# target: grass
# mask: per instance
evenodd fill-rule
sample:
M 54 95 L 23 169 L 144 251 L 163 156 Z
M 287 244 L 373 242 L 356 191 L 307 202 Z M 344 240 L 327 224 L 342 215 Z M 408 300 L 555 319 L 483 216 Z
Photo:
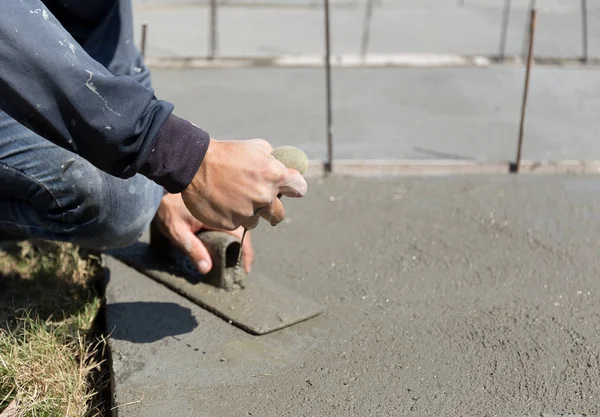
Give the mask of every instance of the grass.
M 100 271 L 97 260 L 70 244 L 42 242 L 23 242 L 11 251 L 0 250 L 0 417 L 7 406 L 16 407 L 15 417 L 95 417 L 103 414 L 98 392 L 101 388 L 101 360 L 105 344 L 94 327 L 95 320 L 101 307 L 101 300 L 94 288 L 94 279 Z

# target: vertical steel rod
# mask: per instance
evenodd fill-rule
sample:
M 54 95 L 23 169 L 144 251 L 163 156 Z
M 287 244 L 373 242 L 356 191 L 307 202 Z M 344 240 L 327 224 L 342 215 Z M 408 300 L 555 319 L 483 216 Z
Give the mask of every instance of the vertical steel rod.
M 502 27 L 500 45 L 500 50 L 499 57 L 501 62 L 503 62 L 505 58 L 506 48 L 507 35 L 509 24 L 511 5 L 511 0 L 505 0 L 504 5 L 503 17 L 502 22 Z
M 587 0 L 581 0 L 582 18 L 582 28 L 583 34 L 582 32 L 583 50 L 583 63 L 587 63 L 589 58 L 588 47 L 588 25 Z
M 330 25 L 329 4 L 329 0 L 324 0 L 325 40 L 325 60 L 326 82 L 326 92 L 327 132 L 327 161 L 325 167 L 326 173 L 331 173 L 333 168 L 333 136 L 332 119 L 331 68 L 330 41 Z
M 145 21 L 142 25 L 141 42 L 140 50 L 141 52 L 142 58 L 145 58 L 146 54 L 146 50 L 147 30 L 147 26 L 148 26 L 146 22 Z
M 530 36 L 531 38 L 530 29 L 530 22 L 526 20 L 525 25 L 523 41 L 521 51 L 521 59 L 526 59 L 526 55 L 528 46 L 530 42 Z M 529 6 L 529 10 L 531 13 L 531 10 L 536 9 L 536 0 L 530 0 Z
M 373 0 L 367 0 L 366 4 L 365 13 L 363 24 L 363 30 L 361 44 L 361 48 L 360 53 L 363 60 L 365 59 L 368 50 L 368 46 L 370 34 L 370 27 L 372 15 L 373 4 Z
M 209 59 L 212 60 L 215 58 L 217 49 L 217 30 L 216 28 L 217 24 L 216 19 L 217 21 L 217 0 L 210 0 L 210 23 L 209 46 Z
M 536 23 L 536 10 L 534 5 L 530 11 L 529 40 L 525 80 L 521 112 L 519 132 L 516 161 L 512 171 L 518 173 L 520 168 L 524 132 L 524 128 L 526 112 L 526 107 L 528 95 L 533 51 L 535 27 Z

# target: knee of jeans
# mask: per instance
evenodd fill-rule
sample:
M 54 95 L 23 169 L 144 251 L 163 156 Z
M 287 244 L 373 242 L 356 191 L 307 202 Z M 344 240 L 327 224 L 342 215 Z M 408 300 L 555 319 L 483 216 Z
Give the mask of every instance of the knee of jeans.
M 103 214 L 99 225 L 103 231 L 101 241 L 103 249 L 111 249 L 125 247 L 134 244 L 149 225 L 154 217 L 162 196 L 162 189 L 154 183 L 144 177 L 138 175 L 125 182 L 118 181 L 120 186 L 116 186 L 110 191 L 111 197 L 109 205 L 102 210 Z
M 70 214 L 78 217 L 75 221 L 79 226 L 76 240 L 83 246 L 100 250 L 105 250 L 125 247 L 134 244 L 153 219 L 162 195 L 162 189 L 156 184 L 144 177 L 137 175 L 127 180 L 118 179 L 99 172 L 94 172 L 78 185 L 77 195 L 82 196 L 78 205 Z

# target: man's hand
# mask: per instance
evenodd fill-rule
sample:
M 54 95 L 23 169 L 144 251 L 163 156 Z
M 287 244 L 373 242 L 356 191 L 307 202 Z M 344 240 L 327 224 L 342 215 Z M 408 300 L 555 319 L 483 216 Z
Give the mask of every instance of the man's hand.
M 189 256 L 201 273 L 206 274 L 212 269 L 212 261 L 208 252 L 201 240 L 197 238 L 196 233 L 203 229 L 217 230 L 216 229 L 208 227 L 193 217 L 185 205 L 180 194 L 167 194 L 162 199 L 155 217 L 155 221 L 158 228 L 163 235 L 169 239 L 172 243 Z M 250 272 L 254 255 L 251 241 L 249 233 L 246 234 L 242 250 L 243 252 L 243 262 L 246 273 Z M 243 230 L 241 228 L 230 233 L 240 238 Z
M 287 168 L 270 154 L 273 149 L 269 143 L 260 139 L 241 141 L 219 141 L 211 139 L 207 152 L 199 169 L 189 186 L 181 194 L 184 202 L 193 216 L 207 226 L 227 230 L 234 230 L 242 226 L 252 230 L 257 225 L 261 216 L 275 226 L 285 218 L 283 203 L 277 198 L 278 194 L 296 198 L 301 197 L 306 193 L 307 183 L 298 171 Z

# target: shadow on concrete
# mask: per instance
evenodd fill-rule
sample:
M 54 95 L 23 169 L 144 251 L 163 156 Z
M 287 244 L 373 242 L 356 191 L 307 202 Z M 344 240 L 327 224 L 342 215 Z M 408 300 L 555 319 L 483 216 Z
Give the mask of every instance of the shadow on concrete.
M 125 302 L 107 305 L 107 314 L 111 316 L 115 326 L 107 331 L 113 339 L 129 341 L 133 343 L 152 343 L 168 337 L 190 333 L 198 326 L 198 322 L 192 314 L 190 309 L 171 302 Z
M 137 242 L 129 247 L 112 250 L 106 253 L 144 274 L 144 271 L 149 269 L 183 278 L 192 284 L 196 284 L 205 281 L 206 277 L 201 274 L 193 265 L 187 256 L 182 252 L 173 248 L 169 253 L 166 245 L 160 252 L 154 251 L 148 243 Z

